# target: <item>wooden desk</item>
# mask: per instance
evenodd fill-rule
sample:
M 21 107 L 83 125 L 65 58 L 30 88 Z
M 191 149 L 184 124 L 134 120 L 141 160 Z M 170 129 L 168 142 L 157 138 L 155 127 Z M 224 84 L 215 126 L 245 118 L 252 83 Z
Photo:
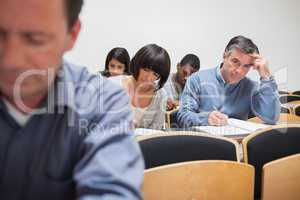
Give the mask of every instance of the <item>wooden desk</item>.
M 281 113 L 279 117 L 279 119 L 277 123 L 278 124 L 300 124 L 300 117 L 292 114 Z M 262 120 L 257 117 L 255 117 L 248 120 L 249 121 L 259 123 L 265 123 Z
M 184 134 L 187 133 L 192 133 L 202 135 L 208 135 L 212 137 L 223 137 L 235 140 L 236 141 L 240 144 L 243 139 L 244 138 L 250 134 L 240 135 L 225 135 L 227 136 L 221 135 L 217 136 L 205 132 L 197 131 L 196 130 L 192 128 L 184 129 L 178 128 L 174 129 L 170 128 L 172 129 L 160 130 L 154 130 L 153 129 L 151 134 L 150 131 L 151 131 L 149 128 L 149 131 L 143 135 L 136 135 L 135 137 L 137 141 L 142 140 L 149 137 L 156 135 L 165 135 L 177 133 L 179 134 L 180 133 Z

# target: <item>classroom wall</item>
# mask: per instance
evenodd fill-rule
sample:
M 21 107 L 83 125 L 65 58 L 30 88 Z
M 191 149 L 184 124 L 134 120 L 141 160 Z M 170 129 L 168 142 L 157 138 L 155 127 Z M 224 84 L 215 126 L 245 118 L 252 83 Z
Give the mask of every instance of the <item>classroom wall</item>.
M 117 46 L 126 47 L 131 56 L 144 45 L 150 43 L 156 43 L 167 49 L 170 55 L 172 63 L 172 71 L 175 71 L 175 66 L 186 53 L 196 53 L 201 59 L 201 69 L 211 68 L 219 64 L 222 60 L 222 55 L 225 47 L 231 37 L 241 34 L 251 38 L 258 46 L 261 52 L 269 61 L 271 70 L 275 75 L 281 89 L 295 90 L 300 88 L 299 78 L 300 74 L 300 67 L 298 60 L 300 56 L 300 11 L 300 0 L 253 0 L 249 1 L 233 0 L 222 1 L 218 0 L 211 0 L 207 1 L 201 0 L 153 0 L 149 1 L 143 0 L 116 0 L 112 1 L 86 0 L 81 16 L 82 22 L 82 30 L 75 48 L 65 57 L 73 62 L 87 66 L 92 73 L 103 69 L 106 56 L 110 49 Z M 254 72 L 249 72 L 251 78 L 257 79 L 258 75 Z

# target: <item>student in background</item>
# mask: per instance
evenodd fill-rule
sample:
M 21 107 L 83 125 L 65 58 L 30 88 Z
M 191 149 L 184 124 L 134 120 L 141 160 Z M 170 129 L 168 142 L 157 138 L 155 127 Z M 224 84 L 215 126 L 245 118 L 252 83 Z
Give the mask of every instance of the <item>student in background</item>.
M 170 75 L 168 80 L 164 87 L 168 95 L 167 106 L 167 110 L 171 110 L 177 107 L 179 104 L 180 97 L 185 85 L 186 81 L 191 74 L 192 76 L 192 74 L 200 69 L 200 62 L 199 57 L 193 54 L 186 54 L 182 59 L 177 65 L 177 72 Z
M 115 48 L 113 48 L 108 54 L 106 58 L 105 65 L 105 70 L 101 72 L 102 75 L 106 77 L 116 76 L 118 75 L 129 74 L 129 66 L 130 58 L 128 53 L 126 49 L 125 48 L 117 47 Z
M 200 71 L 192 75 L 187 82 L 181 98 L 181 105 L 177 115 L 181 126 L 186 127 L 204 125 L 213 125 L 217 126 L 227 124 L 228 117 L 247 120 L 248 116 L 251 111 L 266 123 L 273 124 L 278 120 L 280 111 L 280 106 L 278 94 L 277 85 L 273 77 L 270 72 L 266 59 L 260 55 L 257 46 L 248 38 L 241 36 L 236 36 L 230 40 L 224 51 L 223 58 L 223 62 L 216 68 Z M 246 77 L 247 73 L 252 69 L 256 70 L 260 77 L 260 83 L 256 82 Z
M 111 78 L 111 80 L 123 86 L 129 95 L 131 102 L 131 107 L 134 114 L 134 124 L 135 128 L 140 128 L 163 129 L 165 119 L 164 115 L 166 104 L 166 100 L 162 90 L 161 90 L 168 78 L 170 71 L 170 59 L 166 50 L 155 44 L 149 44 L 140 49 L 131 60 L 130 65 L 131 76 L 119 76 Z

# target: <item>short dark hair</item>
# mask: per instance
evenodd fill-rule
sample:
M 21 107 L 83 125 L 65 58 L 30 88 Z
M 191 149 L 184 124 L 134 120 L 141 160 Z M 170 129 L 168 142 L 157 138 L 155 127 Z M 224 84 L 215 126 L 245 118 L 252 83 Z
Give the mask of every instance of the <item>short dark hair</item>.
M 82 8 L 84 0 L 64 0 L 65 2 L 65 10 L 68 22 L 68 26 L 69 30 L 73 27 L 75 23 L 78 18 Z
M 139 70 L 143 68 L 151 69 L 152 70 L 160 76 L 159 87 L 158 89 L 162 88 L 167 80 L 170 73 L 170 58 L 168 52 L 163 48 L 155 44 L 148 44 L 140 49 L 135 55 L 132 59 L 130 63 L 130 70 L 132 73 L 134 78 L 137 80 L 139 75 Z
M 246 54 L 259 53 L 258 47 L 254 44 L 252 40 L 243 36 L 239 35 L 232 38 L 227 45 L 225 49 L 225 53 L 226 52 L 230 53 L 233 49 L 237 49 L 236 48 L 240 50 Z
M 193 68 L 198 71 L 200 68 L 200 61 L 198 57 L 199 56 L 197 56 L 193 54 L 189 54 L 185 55 L 182 59 L 179 64 L 180 66 L 189 65 Z
M 130 74 L 129 65 L 130 61 L 130 57 L 127 50 L 125 48 L 119 47 L 115 47 L 117 48 L 113 48 L 108 54 L 106 58 L 105 65 L 105 70 L 103 75 L 108 77 L 110 76 L 109 71 L 109 62 L 113 59 L 115 59 L 121 63 L 125 65 L 124 74 Z

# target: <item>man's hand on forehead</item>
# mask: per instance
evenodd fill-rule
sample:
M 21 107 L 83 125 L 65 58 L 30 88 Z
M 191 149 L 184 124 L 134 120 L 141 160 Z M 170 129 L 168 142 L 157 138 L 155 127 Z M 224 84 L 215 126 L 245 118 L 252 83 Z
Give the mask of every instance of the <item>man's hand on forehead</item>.
M 255 59 L 254 62 L 253 69 L 257 70 L 261 78 L 266 79 L 270 77 L 271 75 L 268 65 L 268 61 L 262 56 L 256 53 L 252 53 L 254 54 L 250 54 L 248 55 Z

